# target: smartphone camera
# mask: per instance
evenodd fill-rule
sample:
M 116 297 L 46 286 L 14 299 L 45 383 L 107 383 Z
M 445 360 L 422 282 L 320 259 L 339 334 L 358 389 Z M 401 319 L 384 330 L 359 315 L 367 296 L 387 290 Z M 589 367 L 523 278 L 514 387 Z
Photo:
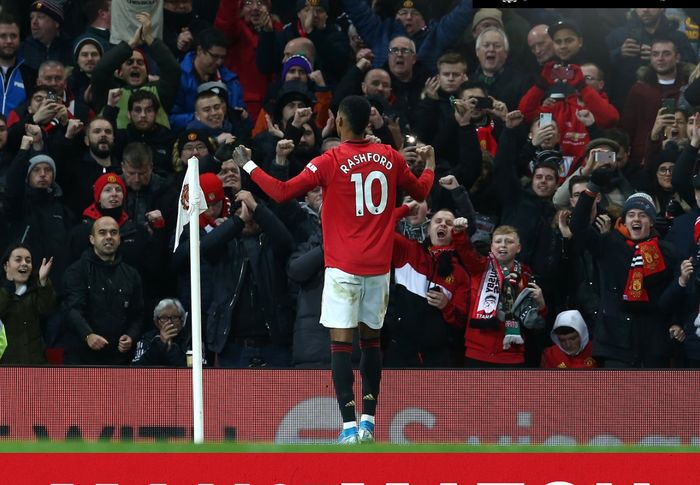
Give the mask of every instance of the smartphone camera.
M 628 34 L 628 38 L 629 38 L 635 41 L 640 44 L 641 44 L 642 31 L 641 28 L 631 28 Z
M 616 160 L 616 156 L 615 152 L 607 151 L 598 151 L 594 153 L 594 161 L 601 163 L 613 164 Z
M 475 108 L 478 109 L 492 109 L 493 107 L 493 101 L 491 98 L 485 97 L 473 97 L 476 99 L 476 103 Z
M 676 102 L 674 98 L 664 98 L 662 101 L 662 106 L 664 110 L 665 114 L 672 114 L 675 112 L 676 106 Z
M 454 110 L 461 115 L 463 115 L 465 111 L 465 110 L 464 106 L 458 103 L 458 98 L 453 97 L 455 96 L 450 96 L 449 100 Z

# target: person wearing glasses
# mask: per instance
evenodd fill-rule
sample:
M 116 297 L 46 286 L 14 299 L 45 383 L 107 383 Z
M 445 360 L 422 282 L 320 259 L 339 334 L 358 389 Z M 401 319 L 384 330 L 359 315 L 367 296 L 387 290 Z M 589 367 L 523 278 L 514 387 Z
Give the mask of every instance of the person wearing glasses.
M 136 14 L 139 25 L 129 42 L 123 41 L 105 53 L 95 67 L 92 73 L 91 84 L 92 106 L 95 112 L 100 112 L 108 102 L 110 89 L 122 88 L 122 93 L 117 104 L 119 110 L 116 129 L 125 129 L 129 123 L 128 111 L 128 102 L 132 92 L 143 88 L 156 94 L 163 109 L 157 113 L 156 122 L 168 128 L 170 127 L 167 115 L 172 109 L 178 87 L 180 68 L 177 61 L 164 42 L 156 37 L 153 32 L 154 27 L 148 14 Z M 159 71 L 159 79 L 150 82 L 151 67 L 149 62 L 155 62 Z M 142 47 L 144 43 L 148 48 L 150 57 L 146 57 Z
M 423 90 L 430 75 L 429 68 L 421 62 L 417 62 L 416 45 L 409 37 L 399 36 L 390 41 L 388 51 L 388 60 L 384 67 L 389 73 L 391 79 L 392 93 L 395 99 L 392 106 L 395 113 L 404 120 L 413 121 L 412 112 L 419 104 Z
M 398 36 L 406 36 L 416 44 L 414 51 L 418 60 L 433 69 L 439 56 L 449 47 L 459 40 L 464 32 L 470 28 L 473 15 L 472 1 L 460 0 L 452 10 L 437 20 L 431 20 L 432 6 L 435 2 L 427 0 L 397 0 L 381 3 L 389 4 L 386 18 L 371 9 L 368 3 L 354 0 L 342 0 L 341 5 L 367 46 L 373 51 L 373 67 L 382 67 L 389 58 L 390 41 Z
M 153 322 L 155 327 L 144 334 L 137 344 L 135 356 L 132 361 L 133 366 L 159 366 L 186 367 L 186 355 L 188 336 L 188 332 L 181 332 L 186 322 L 187 314 L 179 299 L 167 298 L 160 301 L 153 310 Z
M 242 119 L 247 119 L 246 107 L 243 97 L 243 91 L 237 75 L 223 65 L 228 52 L 229 40 L 221 31 L 215 28 L 209 28 L 202 31 L 198 37 L 196 49 L 186 55 L 180 65 L 181 70 L 179 87 L 173 109 L 170 115 L 170 122 L 173 129 L 179 131 L 185 128 L 195 117 L 195 103 L 198 93 L 198 88 L 202 84 L 214 81 L 220 81 L 226 86 L 228 108 L 242 111 Z

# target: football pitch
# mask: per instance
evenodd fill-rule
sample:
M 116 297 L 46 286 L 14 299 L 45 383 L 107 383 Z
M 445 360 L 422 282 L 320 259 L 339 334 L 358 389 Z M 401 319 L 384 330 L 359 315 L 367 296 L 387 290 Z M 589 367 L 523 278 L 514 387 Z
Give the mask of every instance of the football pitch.
M 700 453 L 700 446 L 654 446 L 636 445 L 602 446 L 584 445 L 576 446 L 540 445 L 477 445 L 455 444 L 400 444 L 378 443 L 352 446 L 329 444 L 294 444 L 254 443 L 207 443 L 199 445 L 183 442 L 147 442 L 142 443 L 126 442 L 77 441 L 0 441 L 0 453 Z

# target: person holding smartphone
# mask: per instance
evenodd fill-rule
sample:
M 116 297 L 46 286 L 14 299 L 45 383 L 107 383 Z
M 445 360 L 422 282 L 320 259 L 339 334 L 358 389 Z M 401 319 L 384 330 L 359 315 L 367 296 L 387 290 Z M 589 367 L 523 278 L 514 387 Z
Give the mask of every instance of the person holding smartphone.
M 581 65 L 560 60 L 547 62 L 543 67 L 538 80 L 527 92 L 520 101 L 518 109 L 524 114 L 526 123 L 534 123 L 542 113 L 550 113 L 560 130 L 561 152 L 577 160 L 584 155 L 586 145 L 590 140 L 589 129 L 594 122 L 597 127 L 604 129 L 613 128 L 619 121 L 620 115 L 616 108 L 611 104 L 601 87 L 604 86 L 602 70 L 594 63 L 586 63 Z M 561 28 L 555 34 L 559 36 L 566 32 L 573 32 L 568 28 Z M 580 117 L 582 110 L 591 115 L 585 118 Z M 573 33 L 570 38 L 576 38 Z
M 616 106 L 622 107 L 627 93 L 637 80 L 637 72 L 639 68 L 649 64 L 651 59 L 651 48 L 652 40 L 656 38 L 665 38 L 673 42 L 683 62 L 696 63 L 697 55 L 694 50 L 684 32 L 679 31 L 677 24 L 666 16 L 665 9 L 651 8 L 634 8 L 629 15 L 625 24 L 611 31 L 606 38 L 606 43 L 610 54 L 611 64 L 610 81 L 610 92 L 611 98 Z
M 626 96 L 621 121 L 622 128 L 630 135 L 632 150 L 630 156 L 629 164 L 633 166 L 643 166 L 654 161 L 646 159 L 645 154 L 650 132 L 653 128 L 660 109 L 669 114 L 673 112 L 682 89 L 688 82 L 689 69 L 681 61 L 681 55 L 675 42 L 669 38 L 659 38 L 651 42 L 651 57 L 648 65 L 641 71 L 642 77 L 629 90 Z
M 589 178 L 596 169 L 604 169 L 607 175 L 606 184 L 600 187 L 600 193 L 602 197 L 601 207 L 614 214 L 619 214 L 625 199 L 635 191 L 632 185 L 624 175 L 620 167 L 618 154 L 621 150 L 619 143 L 611 138 L 596 138 L 586 145 L 585 157 L 583 165 L 575 170 L 562 184 L 554 195 L 553 200 L 556 209 L 565 209 L 569 207 L 569 189 L 572 178 L 578 174 Z

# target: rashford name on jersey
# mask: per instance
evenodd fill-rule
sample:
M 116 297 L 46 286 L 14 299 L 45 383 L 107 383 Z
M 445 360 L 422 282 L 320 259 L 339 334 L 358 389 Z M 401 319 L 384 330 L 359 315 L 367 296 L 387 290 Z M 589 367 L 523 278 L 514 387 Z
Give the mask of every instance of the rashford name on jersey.
M 360 164 L 368 162 L 374 162 L 384 166 L 387 170 L 391 170 L 393 165 L 391 161 L 386 158 L 385 156 L 374 153 L 359 153 L 350 158 L 347 159 L 345 164 L 339 166 L 340 170 L 345 174 L 348 174 L 352 168 Z

